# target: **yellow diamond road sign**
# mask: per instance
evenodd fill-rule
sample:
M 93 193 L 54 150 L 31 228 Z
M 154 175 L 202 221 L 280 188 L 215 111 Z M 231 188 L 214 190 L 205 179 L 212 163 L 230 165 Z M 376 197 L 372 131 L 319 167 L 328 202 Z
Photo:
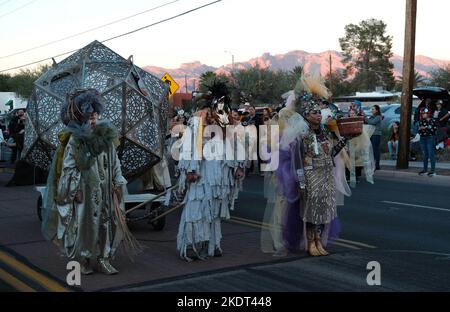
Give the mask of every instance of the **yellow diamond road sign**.
M 179 86 L 173 78 L 167 73 L 165 73 L 161 80 L 169 84 L 170 87 L 169 92 L 169 96 L 172 96 L 179 88 Z

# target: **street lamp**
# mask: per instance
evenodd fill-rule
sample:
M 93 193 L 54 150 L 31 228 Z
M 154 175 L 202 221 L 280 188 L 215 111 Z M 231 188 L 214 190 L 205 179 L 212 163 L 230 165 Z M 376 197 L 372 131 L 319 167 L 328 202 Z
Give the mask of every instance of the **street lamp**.
M 230 54 L 232 58 L 232 70 L 234 70 L 234 56 L 231 52 L 227 51 L 223 51 L 226 53 Z

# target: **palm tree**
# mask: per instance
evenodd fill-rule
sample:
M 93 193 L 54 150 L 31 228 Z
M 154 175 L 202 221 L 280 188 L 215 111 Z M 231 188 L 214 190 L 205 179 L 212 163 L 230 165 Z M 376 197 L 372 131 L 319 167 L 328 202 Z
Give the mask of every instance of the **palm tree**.
M 299 78 L 303 75 L 304 67 L 303 65 L 298 65 L 296 66 L 292 69 L 290 73 L 292 74 L 290 75 L 292 75 L 298 79 Z
M 424 85 L 427 80 L 427 78 L 423 76 L 417 71 L 415 69 L 414 74 L 414 80 L 413 87 L 416 88 L 416 87 Z M 401 88 L 403 84 L 403 77 L 401 76 L 400 75 L 398 83 L 398 87 L 401 91 Z
M 302 77 L 304 70 L 304 66 L 302 65 L 297 65 L 288 73 L 289 79 L 289 84 L 290 84 L 292 89 L 294 88 L 298 80 Z
M 200 77 L 200 86 L 205 85 L 205 83 L 206 83 L 212 79 L 217 77 L 217 74 L 211 71 L 207 71 L 207 72 L 202 73 Z

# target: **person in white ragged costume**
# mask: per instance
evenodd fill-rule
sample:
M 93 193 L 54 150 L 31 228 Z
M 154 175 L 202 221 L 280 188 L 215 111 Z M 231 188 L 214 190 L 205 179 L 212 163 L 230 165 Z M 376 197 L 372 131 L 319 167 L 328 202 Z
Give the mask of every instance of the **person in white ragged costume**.
M 221 220 L 230 218 L 230 211 L 234 209 L 234 204 L 242 182 L 244 171 L 245 159 L 240 160 L 227 154 L 227 148 L 229 152 L 231 140 L 226 140 L 226 132 L 225 128 L 228 124 L 227 111 L 227 94 L 218 93 L 201 94 L 196 97 L 196 103 L 200 110 L 189 120 L 187 128 L 182 138 L 180 158 L 178 167 L 180 171 L 180 178 L 179 183 L 180 191 L 185 191 L 184 204 L 177 237 L 177 248 L 181 258 L 187 261 L 222 256 L 221 241 L 222 237 L 221 228 Z M 236 144 L 242 144 L 241 140 L 242 136 L 238 136 Z M 214 82 L 214 87 L 217 87 L 217 82 Z

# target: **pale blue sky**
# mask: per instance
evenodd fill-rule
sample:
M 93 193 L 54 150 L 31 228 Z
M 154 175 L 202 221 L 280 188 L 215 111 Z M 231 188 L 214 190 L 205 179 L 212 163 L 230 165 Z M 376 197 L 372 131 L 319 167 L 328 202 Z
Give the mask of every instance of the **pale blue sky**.
M 342 0 L 338 1 L 320 0 L 307 1 L 299 0 L 224 0 L 216 4 L 182 17 L 109 42 L 105 44 L 126 58 L 133 53 L 136 64 L 140 66 L 151 65 L 177 69 L 182 63 L 198 60 L 205 64 L 216 66 L 231 63 L 231 56 L 223 51 L 228 50 L 234 54 L 236 62 L 245 61 L 266 52 L 274 54 L 297 50 L 312 52 L 322 52 L 328 50 L 340 50 L 338 38 L 344 36 L 344 25 L 370 18 L 382 19 L 388 26 L 388 34 L 394 36 L 393 52 L 403 56 L 405 0 L 382 0 L 372 1 Z M 127 1 L 109 0 L 16 0 L 10 1 L 0 0 L 0 57 L 77 33 L 175 0 L 131 0 Z M 94 40 L 102 40 L 164 19 L 212 1 L 204 0 L 180 0 L 175 3 L 114 25 L 13 57 L 0 58 L 0 70 L 20 65 L 82 47 Z M 416 54 L 450 61 L 450 41 L 446 35 L 449 29 L 448 14 L 450 10 L 450 0 L 418 0 Z M 31 2 L 32 3 L 11 14 L 5 14 Z M 60 56 L 57 61 L 64 59 Z

